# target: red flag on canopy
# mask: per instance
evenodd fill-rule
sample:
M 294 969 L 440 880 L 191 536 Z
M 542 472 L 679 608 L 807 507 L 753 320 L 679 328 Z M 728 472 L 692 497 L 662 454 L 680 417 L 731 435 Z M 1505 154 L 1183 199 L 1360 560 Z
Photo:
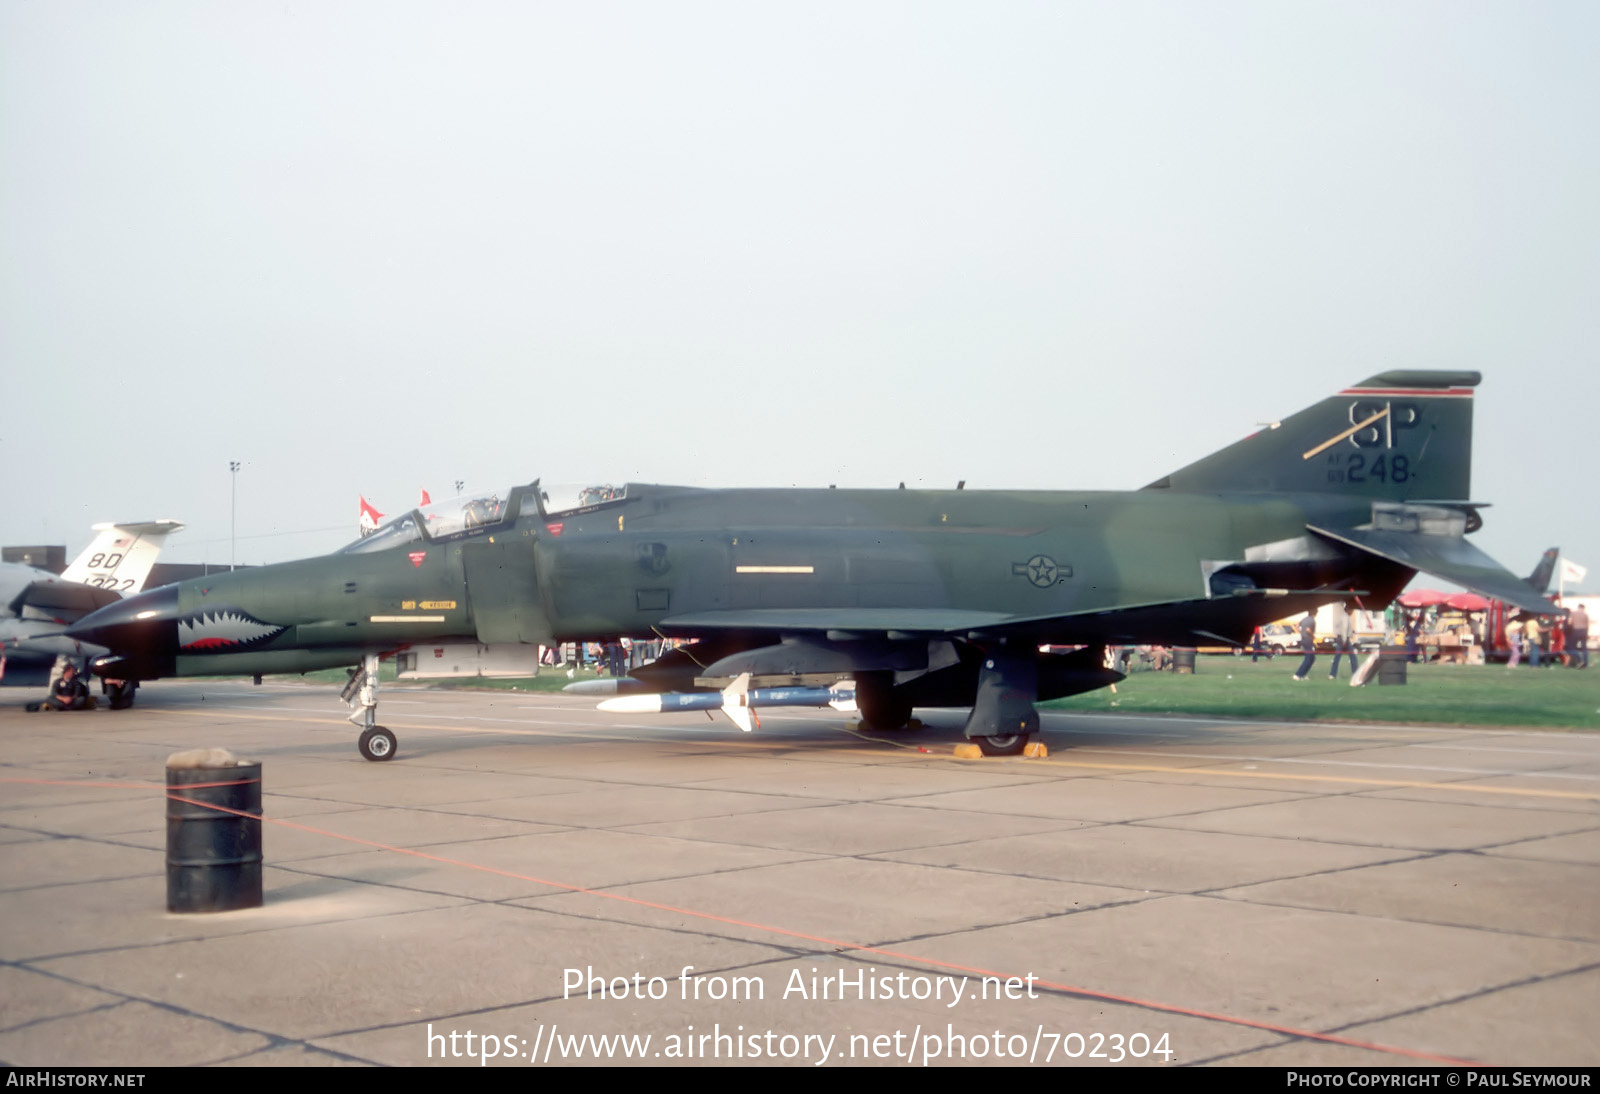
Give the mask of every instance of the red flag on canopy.
M 360 502 L 358 525 L 360 533 L 363 537 L 369 535 L 376 530 L 384 515 L 373 507 L 364 497 L 358 495 Z

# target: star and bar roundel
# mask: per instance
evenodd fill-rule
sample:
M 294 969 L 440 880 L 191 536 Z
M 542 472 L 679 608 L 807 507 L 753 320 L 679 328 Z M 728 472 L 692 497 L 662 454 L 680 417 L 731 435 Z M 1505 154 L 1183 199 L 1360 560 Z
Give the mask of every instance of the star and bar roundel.
M 1029 582 L 1039 588 L 1049 588 L 1071 577 L 1072 567 L 1060 565 L 1048 555 L 1038 554 L 1033 556 L 1025 562 L 1013 563 L 1011 569 L 1012 575 L 1026 577 Z

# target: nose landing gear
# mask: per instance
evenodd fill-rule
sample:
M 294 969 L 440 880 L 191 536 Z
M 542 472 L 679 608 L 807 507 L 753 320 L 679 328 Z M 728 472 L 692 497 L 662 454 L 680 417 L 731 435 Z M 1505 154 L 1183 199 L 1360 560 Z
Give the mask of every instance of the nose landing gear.
M 382 726 L 372 726 L 362 732 L 358 740 L 358 748 L 362 756 L 369 761 L 385 761 L 393 758 L 397 750 L 397 738 L 393 732 Z
M 348 720 L 363 729 L 358 739 L 358 750 L 367 761 L 389 761 L 397 754 L 398 744 L 396 735 L 385 727 L 375 724 L 379 676 L 379 654 L 366 654 L 359 669 L 351 670 L 350 679 L 340 696 L 353 710 Z

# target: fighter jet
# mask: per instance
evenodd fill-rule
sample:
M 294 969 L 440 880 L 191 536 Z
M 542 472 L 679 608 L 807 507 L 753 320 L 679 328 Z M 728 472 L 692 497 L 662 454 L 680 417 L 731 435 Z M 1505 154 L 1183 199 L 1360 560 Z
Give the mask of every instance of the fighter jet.
M 1469 483 L 1474 371 L 1392 371 L 1370 378 L 1134 492 L 774 489 L 722 490 L 631 484 L 564 493 L 537 481 L 505 495 L 445 501 L 398 517 L 334 555 L 183 582 L 99 610 L 69 632 L 113 649 L 93 670 L 134 679 L 221 673 L 257 674 L 359 664 L 346 691 L 367 759 L 392 759 L 396 737 L 376 722 L 377 659 L 413 644 L 458 640 L 533 643 L 667 637 L 693 641 L 631 674 L 625 690 L 674 696 L 724 690 L 770 696 L 792 687 L 815 695 L 846 679 L 868 728 L 904 726 L 915 707 L 971 707 L 964 731 L 987 754 L 1018 754 L 1039 728 L 1034 702 L 1100 688 L 1121 678 L 1102 665 L 1106 644 L 1243 644 L 1257 625 L 1336 601 L 1367 609 L 1386 605 L 1418 570 L 1533 610 L 1551 610 L 1544 599 L 1466 540 L 1482 523 Z
M 0 563 L 0 684 L 11 686 L 42 686 L 48 683 L 58 657 L 65 656 L 80 662 L 108 651 L 65 635 L 66 627 L 91 612 L 141 590 L 167 536 L 184 526 L 170 519 L 138 523 L 103 523 L 92 526 L 99 534 L 60 576 L 21 563 Z M 112 697 L 131 701 L 132 684 L 124 684 Z

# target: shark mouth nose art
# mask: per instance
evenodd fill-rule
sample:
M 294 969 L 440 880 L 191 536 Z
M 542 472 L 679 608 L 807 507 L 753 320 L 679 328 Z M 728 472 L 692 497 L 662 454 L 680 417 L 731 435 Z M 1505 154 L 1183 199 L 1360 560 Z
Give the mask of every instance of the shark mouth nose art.
M 189 618 L 177 621 L 179 651 L 210 651 L 246 648 L 271 639 L 286 629 L 282 626 L 265 623 L 237 609 L 225 608 L 202 612 Z

